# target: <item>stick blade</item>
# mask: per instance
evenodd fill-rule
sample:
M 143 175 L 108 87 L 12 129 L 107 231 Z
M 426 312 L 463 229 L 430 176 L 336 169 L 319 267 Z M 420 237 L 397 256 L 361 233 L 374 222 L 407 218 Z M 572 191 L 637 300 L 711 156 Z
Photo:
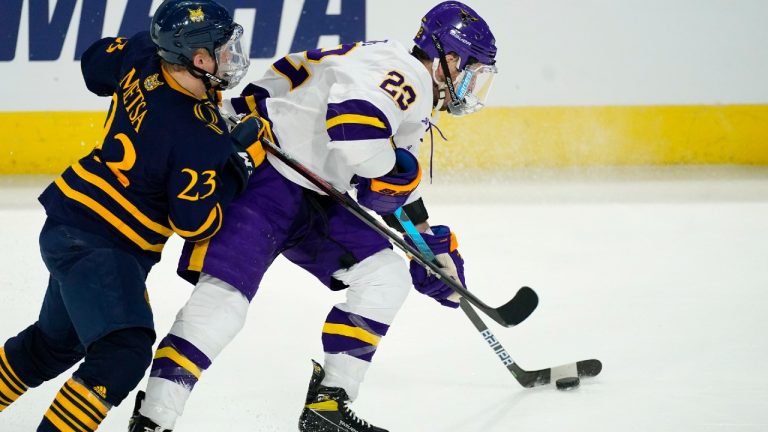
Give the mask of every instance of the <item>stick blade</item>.
M 496 308 L 506 327 L 512 327 L 519 324 L 529 317 L 538 306 L 538 296 L 534 290 L 529 287 L 525 286 L 518 290 L 517 294 L 508 302 L 504 305 L 498 308 Z
M 597 376 L 602 370 L 602 363 L 596 359 L 582 360 L 577 362 L 539 370 L 527 371 L 521 368 L 516 364 L 512 365 L 514 369 L 510 369 L 513 373 L 515 377 L 522 386 L 527 388 L 531 388 L 550 384 L 553 374 L 553 370 L 571 369 L 575 367 L 579 378 L 588 378 Z
M 584 360 L 577 362 L 577 369 L 579 377 L 593 377 L 598 375 L 602 370 L 602 364 L 599 360 L 595 359 L 590 359 L 588 360 Z

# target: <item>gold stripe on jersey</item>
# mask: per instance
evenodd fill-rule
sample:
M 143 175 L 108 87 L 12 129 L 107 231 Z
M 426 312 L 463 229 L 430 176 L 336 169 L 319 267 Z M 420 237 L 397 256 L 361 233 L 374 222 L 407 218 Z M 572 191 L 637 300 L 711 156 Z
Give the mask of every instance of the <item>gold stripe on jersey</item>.
M 244 99 L 247 106 L 250 112 L 255 112 L 257 111 L 257 107 L 255 98 L 253 95 L 249 95 L 244 97 Z
M 195 117 L 206 124 L 206 126 L 212 130 L 219 135 L 223 135 L 222 129 L 217 125 L 219 118 L 216 109 L 208 103 L 199 103 L 194 106 L 193 110 Z
M 345 324 L 325 323 L 322 332 L 328 334 L 332 334 L 344 336 L 360 340 L 374 346 L 378 345 L 381 339 L 381 337 L 371 333 L 359 327 L 350 326 Z
M 218 222 L 217 226 L 213 232 L 204 238 L 198 240 L 196 241 L 204 240 L 214 235 L 220 229 L 222 222 L 222 210 L 220 205 L 218 202 L 215 207 L 211 211 L 206 221 L 195 231 L 185 231 L 175 226 L 169 216 L 169 222 L 174 231 L 181 236 L 185 238 L 195 237 L 210 229 L 214 222 Z
M 116 202 L 132 215 L 136 220 L 149 229 L 166 237 L 170 236 L 174 233 L 172 229 L 152 220 L 144 214 L 118 191 L 102 178 L 88 171 L 77 162 L 71 166 L 75 173 L 84 180 L 100 189 L 106 193 Z
M 189 263 L 187 267 L 188 270 L 198 272 L 202 271 L 204 263 L 205 256 L 207 252 L 210 242 L 208 239 L 203 241 L 197 242 L 194 244 L 192 252 L 190 256 Z
M 166 65 L 162 63 L 161 67 L 163 76 L 167 84 L 173 89 L 184 94 L 199 100 L 199 98 L 187 90 L 183 87 L 173 78 L 171 74 L 167 69 Z
M 84 205 L 93 211 L 113 226 L 120 232 L 142 249 L 159 253 L 163 251 L 164 244 L 151 244 L 137 233 L 119 218 L 103 206 L 90 197 L 71 188 L 61 176 L 54 181 L 65 196 Z
M 198 379 L 200 378 L 202 371 L 191 361 L 172 347 L 168 346 L 160 349 L 155 353 L 154 359 L 167 358 L 171 360 L 189 372 Z
M 357 114 L 343 114 L 327 120 L 326 125 L 326 129 L 330 129 L 340 124 L 351 123 L 368 125 L 384 129 L 388 128 L 383 121 L 376 117 Z
M 5 354 L 4 348 L 0 347 L 0 413 L 8 406 L 25 393 L 28 387 L 21 381 L 11 367 Z

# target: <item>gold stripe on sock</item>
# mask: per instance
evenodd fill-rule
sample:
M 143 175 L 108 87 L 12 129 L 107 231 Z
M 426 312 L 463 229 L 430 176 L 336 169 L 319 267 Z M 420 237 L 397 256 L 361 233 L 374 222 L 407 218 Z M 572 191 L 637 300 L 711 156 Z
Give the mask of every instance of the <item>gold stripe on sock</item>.
M 71 417 L 75 419 L 89 430 L 93 430 L 97 429 L 102 419 L 96 419 L 89 411 L 85 409 L 76 401 L 64 395 L 62 389 L 56 396 L 54 402 L 63 411 Z
M 105 417 L 110 407 L 109 407 L 103 402 L 101 398 L 93 393 L 83 385 L 73 379 L 69 379 L 65 384 L 64 387 L 71 391 L 79 400 L 84 407 L 90 408 L 92 412 L 100 418 Z
M 99 423 L 106 417 L 95 410 L 91 405 L 85 403 L 80 396 L 69 388 L 65 386 L 60 390 L 60 395 L 64 398 L 76 406 L 86 415 L 93 419 L 97 423 Z
M 70 424 L 65 421 L 50 407 L 49 410 L 45 413 L 44 417 L 50 421 L 60 432 L 82 432 L 79 430 L 73 428 Z
M 8 361 L 3 348 L 0 348 L 0 390 L 2 390 L 2 386 L 6 387 L 18 396 L 22 394 L 27 390 L 27 386 L 20 380 L 11 367 Z

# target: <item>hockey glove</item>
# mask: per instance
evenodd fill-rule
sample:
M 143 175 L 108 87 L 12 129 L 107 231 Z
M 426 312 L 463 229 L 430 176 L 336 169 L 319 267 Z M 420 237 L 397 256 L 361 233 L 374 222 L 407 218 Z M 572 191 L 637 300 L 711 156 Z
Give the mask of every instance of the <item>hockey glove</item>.
M 266 154 L 260 141 L 266 130 L 265 122 L 255 114 L 250 114 L 234 127 L 230 133 L 233 144 L 233 151 L 228 161 L 228 165 L 234 172 L 238 182 L 237 192 L 238 196 L 245 188 L 251 175 L 256 167 L 263 162 Z
M 422 233 L 422 237 L 433 252 L 437 260 L 447 274 L 466 287 L 464 273 L 464 262 L 457 249 L 458 245 L 455 236 L 447 226 L 435 226 L 431 227 L 433 234 Z M 456 308 L 459 306 L 458 297 L 451 288 L 413 259 L 410 264 L 410 273 L 416 290 L 433 298 L 446 307 Z M 416 247 L 410 237 L 405 237 L 406 242 L 412 246 Z
M 357 199 L 359 203 L 381 215 L 391 214 L 405 203 L 409 195 L 419 184 L 421 177 L 421 171 L 418 161 L 414 155 L 405 149 L 396 148 L 395 151 L 396 161 L 394 169 L 386 175 L 372 179 L 358 177 L 356 186 L 357 192 Z

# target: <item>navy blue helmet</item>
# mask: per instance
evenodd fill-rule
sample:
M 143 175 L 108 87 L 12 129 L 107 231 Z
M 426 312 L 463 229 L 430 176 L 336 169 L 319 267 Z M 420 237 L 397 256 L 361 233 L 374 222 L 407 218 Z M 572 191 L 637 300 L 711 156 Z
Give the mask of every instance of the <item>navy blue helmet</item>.
M 242 34 L 242 27 L 234 22 L 228 10 L 214 0 L 166 0 L 159 6 L 152 19 L 150 32 L 152 40 L 158 48 L 158 53 L 165 61 L 190 67 L 196 51 L 203 48 L 217 61 L 217 71 L 209 78 L 218 82 L 224 88 L 233 88 L 246 72 L 249 64 L 248 57 L 243 53 L 239 40 Z

